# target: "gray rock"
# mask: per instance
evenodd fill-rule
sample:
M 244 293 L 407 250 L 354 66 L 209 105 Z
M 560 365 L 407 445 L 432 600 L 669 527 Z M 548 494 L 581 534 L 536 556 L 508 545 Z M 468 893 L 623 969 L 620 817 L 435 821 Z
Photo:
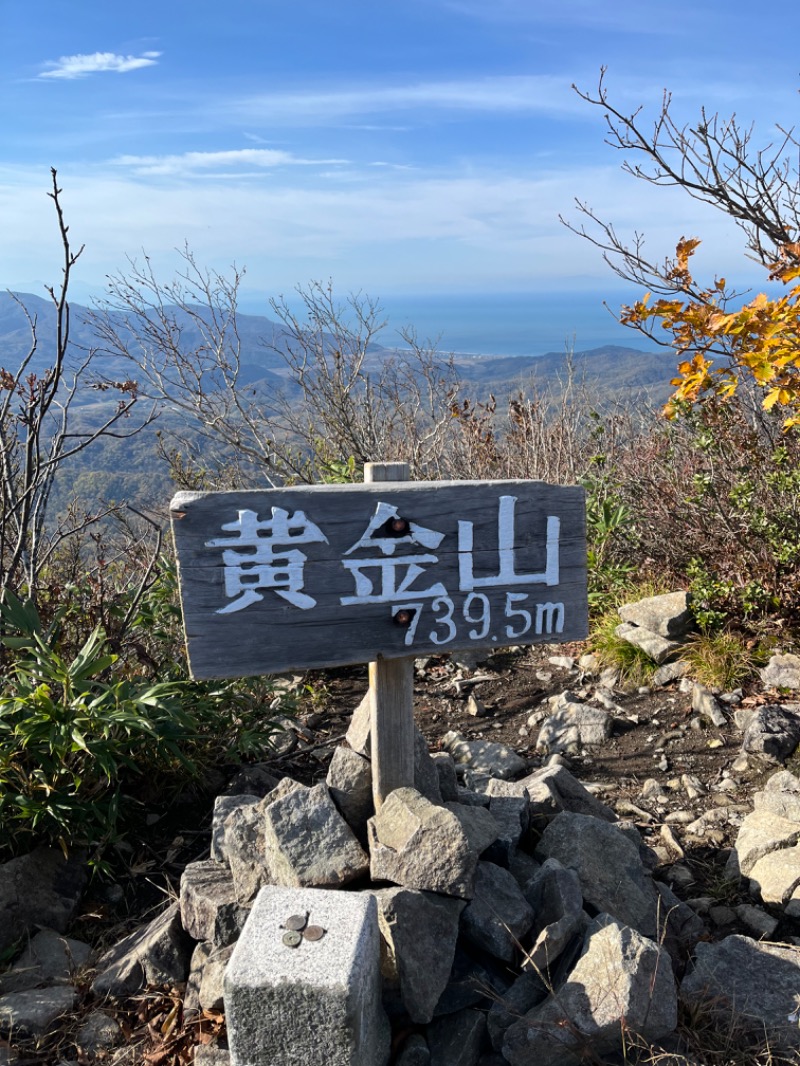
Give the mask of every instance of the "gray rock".
M 711 691 L 699 683 L 695 683 L 692 690 L 692 709 L 699 714 L 707 719 L 715 726 L 724 726 L 726 719 L 718 701 Z
M 732 1025 L 738 1018 L 754 1023 L 758 1029 L 767 1033 L 772 1048 L 795 1048 L 800 1046 L 800 1029 L 796 1021 L 787 1020 L 796 1008 L 795 990 L 800 987 L 800 948 L 764 943 L 739 935 L 731 935 L 716 943 L 698 942 L 694 967 L 680 985 L 680 997 L 693 1008 L 699 1000 L 704 1000 L 713 1012 Z
M 488 810 L 490 800 L 490 796 L 486 793 L 480 792 L 467 788 L 458 787 L 458 802 L 466 806 L 472 806 L 483 807 Z M 491 785 L 491 779 L 489 783 Z
M 488 862 L 479 862 L 477 866 L 473 897 L 464 910 L 461 921 L 463 932 L 467 939 L 477 947 L 506 962 L 512 962 L 533 922 L 534 914 L 516 881 L 509 871 Z
M 56 848 L 39 847 L 28 854 L 0 864 L 0 952 L 8 948 L 23 937 L 34 926 L 44 927 L 64 933 L 75 915 L 88 878 L 88 868 L 84 852 L 75 852 L 68 859 Z
M 673 662 L 665 664 L 655 671 L 651 679 L 651 684 L 655 687 L 661 687 L 666 685 L 685 676 L 689 673 L 689 664 L 681 660 L 678 660 Z
M 346 735 L 346 740 L 351 749 L 359 755 L 369 758 L 371 753 L 370 731 L 371 727 L 371 692 L 369 689 L 354 711 Z
M 231 1060 L 230 1052 L 227 1048 L 223 1048 L 216 1044 L 209 1044 L 205 1045 L 199 1044 L 195 1049 L 193 1062 L 195 1066 L 230 1066 Z
M 378 903 L 378 917 L 382 940 L 381 968 L 385 983 L 397 986 L 404 1007 L 412 1021 L 419 1024 L 426 1024 L 433 1018 L 435 1008 L 449 980 L 454 958 L 459 927 L 459 918 L 465 906 L 464 901 L 429 893 L 401 888 L 382 889 L 374 893 Z
M 749 932 L 761 940 L 772 938 L 779 923 L 778 919 L 773 917 L 761 908 L 748 904 L 742 904 L 735 907 L 736 915 Z
M 537 974 L 545 974 L 576 933 L 581 929 L 583 922 L 583 899 L 580 881 L 576 871 L 566 868 L 556 858 L 548 858 L 526 888 L 525 897 L 531 906 L 534 914 L 533 931 L 533 945 L 526 954 L 525 967 Z
M 742 747 L 743 753 L 756 754 L 774 761 L 783 762 L 794 752 L 800 742 L 800 714 L 782 705 L 773 704 L 759 707 L 753 715 L 744 732 Z
M 401 788 L 391 792 L 380 809 L 368 824 L 370 847 L 370 868 L 372 879 L 389 881 L 403 886 L 467 899 L 471 898 L 478 855 L 460 821 L 451 810 L 433 804 L 413 789 Z
M 537 747 L 549 754 L 576 751 L 585 746 L 598 746 L 604 743 L 611 734 L 612 720 L 610 716 L 605 710 L 591 707 L 584 703 L 569 702 L 557 709 L 555 713 L 546 719 L 542 725 L 537 740 Z
M 76 1035 L 76 1043 L 79 1049 L 86 1055 L 93 1057 L 121 1042 L 123 1035 L 120 1025 L 114 1017 L 97 1009 L 87 1016 Z
M 180 884 L 180 911 L 183 928 L 197 941 L 210 941 L 222 947 L 236 940 L 240 934 L 249 913 L 249 906 L 238 903 L 232 875 L 228 869 L 211 860 L 189 863 L 184 870 Z
M 195 959 L 196 951 L 192 961 L 193 966 L 198 962 L 198 971 L 192 975 L 197 988 L 197 1003 L 200 1010 L 220 1012 L 224 1009 L 224 978 L 236 944 L 230 944 L 224 947 L 217 947 L 209 944 L 207 953 Z
M 374 812 L 372 789 L 372 773 L 370 761 L 347 747 L 341 746 L 334 750 L 326 779 L 329 794 L 342 816 L 357 836 L 365 833 L 367 821 Z
M 443 737 L 443 744 L 457 765 L 469 768 L 474 774 L 507 779 L 512 778 L 526 770 L 527 762 L 505 745 L 488 741 L 466 741 L 460 733 L 450 732 Z
M 50 930 L 41 930 L 28 943 L 12 969 L 0 975 L 0 994 L 30 989 L 43 984 L 67 984 L 78 971 L 90 963 L 93 953 L 89 945 Z
M 541 864 L 526 852 L 518 848 L 514 854 L 510 863 L 509 870 L 515 878 L 525 894 L 531 882 L 541 868 Z
M 9 1030 L 35 1037 L 41 1037 L 50 1030 L 58 1019 L 74 1010 L 78 1000 L 77 992 L 71 987 L 56 986 L 45 988 L 19 991 L 0 996 L 0 1030 Z
M 587 1051 L 600 1055 L 623 1051 L 624 1032 L 634 1032 L 648 1041 L 656 1041 L 670 1034 L 677 1026 L 677 997 L 670 959 L 667 953 L 650 940 L 602 913 L 587 929 L 583 953 L 565 983 L 551 996 L 507 1030 L 502 1052 L 511 1066 L 567 1066 L 584 1061 Z
M 733 879 L 742 876 L 748 876 L 757 862 L 770 852 L 780 849 L 792 847 L 800 841 L 800 824 L 773 814 L 768 810 L 758 808 L 744 818 L 725 868 L 726 877 Z
M 259 803 L 259 797 L 253 794 L 238 794 L 222 795 L 215 798 L 212 820 L 211 839 L 211 858 L 218 863 L 227 864 L 225 841 L 225 824 L 229 816 L 235 811 L 241 808 L 254 805 Z
M 350 828 L 337 810 L 325 785 L 319 784 L 310 789 L 300 788 L 269 804 L 264 813 L 264 843 L 267 864 L 275 883 L 288 887 L 338 887 L 362 876 L 369 870 L 369 859 Z
M 682 640 L 694 627 L 694 619 L 690 606 L 690 598 L 688 592 L 678 591 L 672 593 L 646 598 L 631 604 L 622 605 L 619 609 L 619 614 L 623 621 L 642 627 L 671 640 Z
M 199 942 L 195 947 L 191 956 L 189 970 L 182 1004 L 185 1015 L 200 1011 L 199 993 L 204 965 L 216 947 L 210 942 Z
M 220 854 L 231 870 L 236 898 L 240 904 L 250 903 L 262 886 L 272 883 L 273 878 L 266 861 L 264 811 L 269 799 L 264 799 L 255 804 L 245 804 L 234 809 L 224 821 L 224 832 L 220 845 Z
M 487 1029 L 492 1046 L 497 1053 L 501 1050 L 506 1031 L 510 1026 L 518 1021 L 535 1006 L 547 998 L 548 990 L 543 980 L 535 973 L 523 972 L 515 981 L 506 994 L 492 1004 L 487 1016 Z
M 429 1048 L 425 1039 L 421 1034 L 413 1033 L 404 1042 L 397 1059 L 396 1066 L 430 1066 L 431 1061 Z
M 437 752 L 430 754 L 439 778 L 439 785 L 442 802 L 459 802 L 459 789 L 454 760 L 447 752 Z
M 473 952 L 467 953 L 460 944 L 457 948 L 450 980 L 435 1010 L 435 1017 L 452 1014 L 471 1006 L 489 1007 L 491 1003 L 505 994 L 511 985 L 508 969 L 502 964 L 492 965 L 479 962 Z
M 480 856 L 498 839 L 500 828 L 491 811 L 483 807 L 458 804 L 445 804 L 446 809 L 452 812 L 460 823 L 475 853 Z
M 660 924 L 664 930 L 663 942 L 674 958 L 682 958 L 682 949 L 687 945 L 694 945 L 706 932 L 705 924 L 695 911 L 678 897 L 668 885 L 658 881 L 653 881 L 661 900 Z
M 484 854 L 485 860 L 509 869 L 523 835 L 528 830 L 530 822 L 530 805 L 527 797 L 499 796 L 492 796 L 490 800 L 489 811 L 499 830 L 499 835 Z
M 531 801 L 531 817 L 548 820 L 560 812 L 565 811 L 590 815 L 611 822 L 616 821 L 616 814 L 587 790 L 563 765 L 547 766 L 516 782 L 515 786 L 527 790 Z
M 792 847 L 775 850 L 764 856 L 755 863 L 749 872 L 751 894 L 760 896 L 764 903 L 785 906 L 791 899 L 800 882 L 800 843 Z
M 680 650 L 682 644 L 667 639 L 645 628 L 625 622 L 615 628 L 615 636 L 640 649 L 650 658 L 658 664 L 663 664 Z
M 770 659 L 767 665 L 760 672 L 761 680 L 765 687 L 772 688 L 794 690 L 800 690 L 800 656 L 793 654 L 775 654 Z
M 545 828 L 536 851 L 536 857 L 541 859 L 556 858 L 563 866 L 576 871 L 584 900 L 599 912 L 604 912 L 648 937 L 658 938 L 659 897 L 649 873 L 644 869 L 637 846 L 617 827 L 595 818 L 563 811 Z
M 98 963 L 98 972 L 92 987 L 94 995 L 120 997 L 135 994 L 148 984 L 171 984 L 186 981 L 193 944 L 181 926 L 178 902 L 174 903 L 153 921 L 126 937 L 102 956 Z
M 486 1027 L 485 1015 L 481 1012 L 469 1008 L 436 1020 L 428 1027 L 428 1041 L 431 1066 L 477 1066 Z
M 433 803 L 442 803 L 442 797 L 439 782 L 439 774 L 428 749 L 427 742 L 419 729 L 415 725 L 414 736 L 414 788 Z
M 755 793 L 753 797 L 753 802 L 755 810 L 765 810 L 784 818 L 800 822 L 800 780 L 793 774 L 786 770 L 777 772 L 770 777 L 763 790 Z

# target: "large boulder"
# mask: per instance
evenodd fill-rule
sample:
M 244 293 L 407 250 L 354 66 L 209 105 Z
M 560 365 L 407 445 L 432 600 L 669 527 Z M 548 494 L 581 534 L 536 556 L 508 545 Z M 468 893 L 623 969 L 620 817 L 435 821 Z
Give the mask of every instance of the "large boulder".
M 228 869 L 211 860 L 192 862 L 184 869 L 180 885 L 180 910 L 183 927 L 196 941 L 212 941 L 217 946 L 229 945 L 239 937 L 249 912 L 249 907 L 238 902 L 231 873 Z
M 634 1033 L 648 1041 L 656 1041 L 670 1034 L 677 1026 L 677 995 L 669 955 L 654 942 L 603 913 L 587 928 L 582 955 L 564 984 L 507 1030 L 502 1051 L 510 1066 L 572 1066 L 586 1061 L 589 1053 L 597 1056 L 622 1052 L 626 1033 Z

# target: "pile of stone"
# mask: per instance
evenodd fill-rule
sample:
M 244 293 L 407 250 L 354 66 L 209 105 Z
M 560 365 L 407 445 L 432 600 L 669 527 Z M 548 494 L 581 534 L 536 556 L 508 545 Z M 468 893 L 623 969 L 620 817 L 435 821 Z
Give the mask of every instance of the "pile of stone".
M 739 987 L 742 974 L 764 973 L 756 987 L 773 998 L 753 1005 L 754 1016 L 769 1024 L 774 1046 L 800 1046 L 800 1030 L 790 1022 L 792 989 L 800 986 L 800 959 L 794 949 L 761 944 L 746 937 L 728 937 L 719 945 L 697 944 L 697 965 L 679 982 L 688 953 L 707 932 L 704 920 L 651 874 L 658 860 L 632 824 L 623 822 L 557 761 L 532 773 L 504 746 L 447 735 L 446 751 L 430 754 L 421 735 L 416 738 L 415 787 L 393 791 L 376 815 L 372 807 L 367 700 L 354 715 L 346 745 L 336 750 L 325 782 L 310 788 L 288 778 L 244 781 L 216 801 L 210 859 L 186 867 L 178 903 L 100 960 L 93 990 L 100 996 L 124 996 L 146 984 L 188 979 L 184 1010 L 227 1010 L 234 1064 L 341 1061 L 360 1066 L 381 1066 L 389 1061 L 389 1028 L 408 1035 L 392 1060 L 403 1066 L 553 1066 L 618 1052 L 631 1034 L 669 1049 L 674 1038 L 680 996 L 693 1002 L 707 985 L 730 1010 L 751 1004 Z M 306 944 L 288 920 L 316 923 L 319 945 Z M 224 1061 L 227 1052 L 204 1047 L 196 1061 Z M 303 1025 L 288 1023 L 302 1009 Z M 786 994 L 777 995 L 773 970 Z M 282 940 L 293 933 L 299 949 Z
M 586 656 L 574 667 L 576 684 L 530 718 L 549 763 L 537 770 L 504 745 L 448 733 L 435 754 L 416 732 L 414 787 L 395 790 L 376 813 L 373 807 L 368 698 L 355 710 L 345 744 L 335 750 L 325 782 L 309 787 L 258 766 L 246 768 L 215 802 L 210 856 L 184 869 L 179 900 L 95 961 L 86 945 L 64 936 L 86 880 L 82 862 L 42 849 L 0 870 L 0 950 L 34 922 L 48 927 L 32 937 L 14 966 L 0 976 L 0 1031 L 40 1036 L 80 1001 L 75 983 L 92 966 L 95 1004 L 75 1037 L 83 1061 L 129 1062 L 113 1012 L 113 1002 L 152 985 L 185 985 L 184 1013 L 225 1010 L 232 1047 L 198 1046 L 196 1063 L 276 1066 L 295 1062 L 380 1066 L 396 1066 L 559 1066 L 619 1054 L 632 1039 L 642 1039 L 683 1064 L 676 1035 L 678 1004 L 704 999 L 725 1021 L 743 1017 L 777 1049 L 800 1050 L 796 995 L 800 990 L 800 950 L 782 928 L 785 944 L 763 941 L 800 914 L 800 779 L 778 769 L 748 807 L 731 802 L 737 776 L 706 785 L 684 772 L 673 793 L 645 780 L 638 806 L 617 802 L 615 812 L 570 773 L 561 756 L 606 743 L 614 720 L 626 717 L 608 680 L 594 688 L 583 683 L 599 665 Z M 758 758 L 782 764 L 800 741 L 800 706 L 787 702 L 742 709 L 731 694 L 715 694 L 685 679 L 698 720 L 743 732 L 740 762 Z M 713 843 L 722 818 L 740 828 L 725 871 L 731 880 L 746 879 L 754 903 L 733 909 L 710 897 L 681 902 L 669 886 L 681 883 L 681 837 Z M 629 613 L 625 624 L 675 644 L 685 635 L 685 594 L 676 594 Z M 764 685 L 800 689 L 800 658 L 778 654 L 763 672 Z M 675 795 L 708 802 L 707 811 L 669 810 Z M 661 830 L 650 847 L 626 814 Z M 681 664 L 666 662 L 659 685 L 678 678 Z

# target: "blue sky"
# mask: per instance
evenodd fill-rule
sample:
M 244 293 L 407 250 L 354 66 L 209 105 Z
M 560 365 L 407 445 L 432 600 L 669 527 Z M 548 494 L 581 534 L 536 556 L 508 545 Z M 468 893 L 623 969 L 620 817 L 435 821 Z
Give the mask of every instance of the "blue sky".
M 100 291 L 104 277 L 144 251 L 165 277 L 178 265 L 174 249 L 188 242 L 200 263 L 223 271 L 232 261 L 247 267 L 247 293 L 273 295 L 313 279 L 332 278 L 337 288 L 374 294 L 544 292 L 615 293 L 614 280 L 598 253 L 559 225 L 558 213 L 574 216 L 573 198 L 583 198 L 624 233 L 643 230 L 653 255 L 666 255 L 683 234 L 704 237 L 700 265 L 736 277 L 758 278 L 742 257 L 742 238 L 716 214 L 669 190 L 654 190 L 620 172 L 621 156 L 603 143 L 602 114 L 579 100 L 569 86 L 594 87 L 602 64 L 612 99 L 624 108 L 656 109 L 666 87 L 673 91 L 676 113 L 692 121 L 702 106 L 754 122 L 766 141 L 779 121 L 792 126 L 798 110 L 798 7 L 787 3 L 771 9 L 767 29 L 745 0 L 676 0 L 668 6 L 640 0 L 406 0 L 390 3 L 360 0 L 165 0 L 119 4 L 96 0 L 0 0 L 0 285 L 29 288 L 58 277 L 59 256 L 48 192 L 49 166 L 57 166 L 73 238 L 86 244 L 75 292 Z

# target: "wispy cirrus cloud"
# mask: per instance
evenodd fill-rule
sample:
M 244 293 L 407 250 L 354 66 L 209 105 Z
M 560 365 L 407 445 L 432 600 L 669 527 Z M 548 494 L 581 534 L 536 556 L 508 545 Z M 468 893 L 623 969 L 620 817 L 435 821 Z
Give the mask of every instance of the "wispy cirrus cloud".
M 349 162 L 344 159 L 309 159 L 296 156 L 287 151 L 275 149 L 245 149 L 203 152 L 195 151 L 171 155 L 122 155 L 110 161 L 116 166 L 129 168 L 136 174 L 145 175 L 180 176 L 199 171 L 203 172 L 250 167 L 265 169 L 289 166 L 342 165 Z
M 125 56 L 109 52 L 100 52 L 63 56 L 54 61 L 49 61 L 44 65 L 48 68 L 39 74 L 39 78 L 74 79 L 83 78 L 93 74 L 106 72 L 125 73 L 155 65 L 162 52 L 148 51 L 138 56 Z
M 561 113 L 578 111 L 582 105 L 574 98 L 568 78 L 549 75 L 512 75 L 458 80 L 429 81 L 393 86 L 369 84 L 356 87 L 257 94 L 210 105 L 207 112 L 222 117 L 254 122 L 268 120 L 271 125 L 326 123 L 360 116 L 426 110 L 484 113 Z M 383 128 L 367 125 L 366 129 Z

